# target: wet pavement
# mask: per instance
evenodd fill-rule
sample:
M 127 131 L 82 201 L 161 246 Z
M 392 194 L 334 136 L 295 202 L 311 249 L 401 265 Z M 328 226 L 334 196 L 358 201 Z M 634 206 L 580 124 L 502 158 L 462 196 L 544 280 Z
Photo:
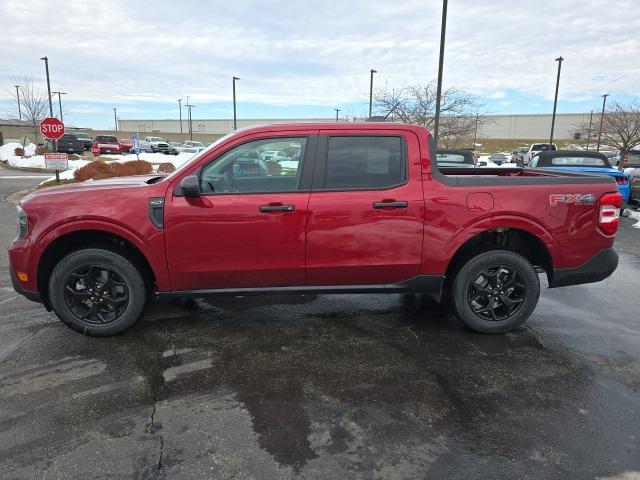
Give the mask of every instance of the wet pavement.
M 84 337 L 68 329 L 37 304 L 24 300 L 11 290 L 6 255 L 0 261 L 0 474 L 3 479 L 26 478 L 65 479 L 239 478 L 272 479 L 319 478 L 377 479 L 592 478 L 618 476 L 640 468 L 640 233 L 625 218 L 618 242 L 622 262 L 617 272 L 603 283 L 543 291 L 539 306 L 525 328 L 506 335 L 480 335 L 465 330 L 446 309 L 416 295 L 321 295 L 201 299 L 193 301 L 152 303 L 142 322 L 121 337 L 98 339 Z M 0 242 L 4 248 L 15 235 L 15 206 L 2 202 L 0 206 Z M 4 196 L 36 180 L 0 178 L 0 195 Z

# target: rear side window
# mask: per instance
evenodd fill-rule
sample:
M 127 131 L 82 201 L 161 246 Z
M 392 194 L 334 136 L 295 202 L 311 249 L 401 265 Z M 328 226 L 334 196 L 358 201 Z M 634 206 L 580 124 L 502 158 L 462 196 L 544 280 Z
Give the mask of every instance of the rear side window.
M 592 157 L 585 157 L 571 156 L 569 157 L 554 157 L 550 160 L 553 166 L 567 166 L 590 167 L 611 167 L 608 163 L 604 158 Z
M 325 189 L 382 189 L 400 185 L 406 181 L 406 161 L 404 151 L 404 143 L 402 137 L 386 136 L 339 136 L 335 137 L 329 137 L 325 178 Z

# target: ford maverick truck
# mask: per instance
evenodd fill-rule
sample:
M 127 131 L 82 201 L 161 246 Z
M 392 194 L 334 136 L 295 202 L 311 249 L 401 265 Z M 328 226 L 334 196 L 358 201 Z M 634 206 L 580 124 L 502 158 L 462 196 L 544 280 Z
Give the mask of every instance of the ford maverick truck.
M 618 259 L 613 247 L 622 202 L 614 179 L 606 176 L 525 168 L 461 168 L 438 166 L 434 141 L 427 128 L 393 123 L 318 123 L 263 126 L 242 129 L 223 137 L 171 174 L 106 179 L 41 190 L 24 198 L 18 208 L 18 236 L 9 248 L 12 281 L 16 291 L 54 311 L 65 324 L 83 334 L 102 336 L 118 334 L 135 324 L 153 297 L 309 293 L 423 293 L 451 303 L 455 316 L 474 331 L 490 333 L 506 332 L 520 326 L 533 313 L 540 293 L 539 274 L 545 274 L 550 288 L 600 281 L 616 270 Z M 282 152 L 280 161 L 260 155 L 263 151 Z

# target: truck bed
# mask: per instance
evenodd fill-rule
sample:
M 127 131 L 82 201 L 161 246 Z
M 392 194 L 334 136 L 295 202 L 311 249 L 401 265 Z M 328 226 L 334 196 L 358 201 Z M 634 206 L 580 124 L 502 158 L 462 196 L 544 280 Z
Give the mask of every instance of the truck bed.
M 513 167 L 513 168 L 454 168 L 433 168 L 433 176 L 438 180 L 450 186 L 477 186 L 500 185 L 529 185 L 562 184 L 609 184 L 616 185 L 615 180 L 609 176 L 594 174 L 552 171 L 542 169 Z

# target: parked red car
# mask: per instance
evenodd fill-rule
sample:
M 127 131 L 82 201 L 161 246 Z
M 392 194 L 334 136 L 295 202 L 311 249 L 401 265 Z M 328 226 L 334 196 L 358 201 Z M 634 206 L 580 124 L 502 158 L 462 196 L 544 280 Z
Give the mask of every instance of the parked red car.
M 122 153 L 126 153 L 130 152 L 131 148 L 133 147 L 133 143 L 132 140 L 128 139 L 119 139 L 119 143 L 120 149 Z
M 121 153 L 121 149 L 120 144 L 115 136 L 99 135 L 94 138 L 94 145 L 98 145 L 99 150 L 99 154 Z
M 15 290 L 55 311 L 65 324 L 86 335 L 113 335 L 128 329 L 140 318 L 148 301 L 156 295 L 238 295 L 274 293 L 325 293 L 422 292 L 450 302 L 458 319 L 478 332 L 504 332 L 519 326 L 532 314 L 541 291 L 537 272 L 545 272 L 551 287 L 599 281 L 613 273 L 619 259 L 612 248 L 618 224 L 621 199 L 614 180 L 607 176 L 516 168 L 476 169 L 438 168 L 433 138 L 424 127 L 400 124 L 351 123 L 274 125 L 243 129 L 224 137 L 169 176 L 151 175 L 95 181 L 42 190 L 24 198 L 19 206 L 18 235 L 8 251 Z M 259 152 L 297 150 L 300 156 L 281 161 L 263 160 Z

